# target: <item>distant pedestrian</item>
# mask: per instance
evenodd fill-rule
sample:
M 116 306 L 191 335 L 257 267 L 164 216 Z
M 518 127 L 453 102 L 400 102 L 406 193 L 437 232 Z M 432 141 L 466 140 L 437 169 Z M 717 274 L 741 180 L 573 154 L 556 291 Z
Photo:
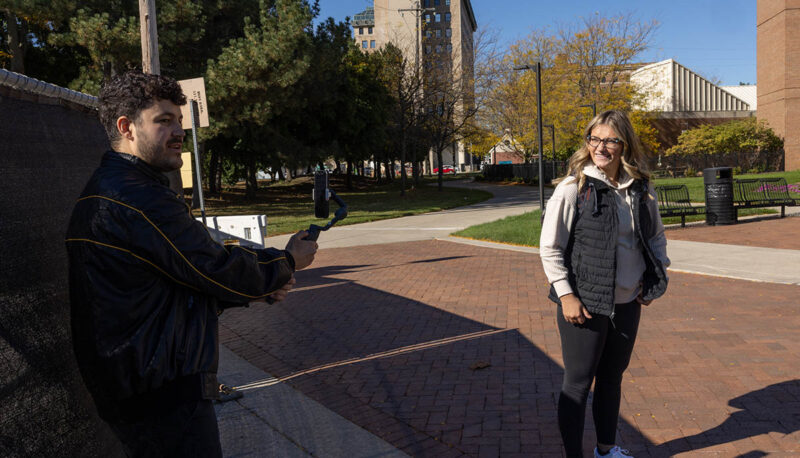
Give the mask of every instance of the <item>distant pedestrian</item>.
M 126 454 L 136 457 L 220 457 L 222 453 L 213 402 L 221 394 L 217 376 L 219 350 L 218 315 L 225 308 L 285 298 L 294 283 L 294 272 L 311 264 L 317 248 L 316 242 L 305 240 L 306 232 L 295 233 L 284 250 L 226 247 L 212 240 L 206 227 L 194 219 L 187 204 L 170 189 L 164 173 L 180 169 L 183 137 L 180 106 L 187 102 L 177 81 L 167 77 L 130 71 L 111 80 L 101 88 L 99 114 L 113 149 L 106 152 L 75 205 L 67 230 L 72 336 L 79 369 L 101 415 L 123 444 Z
M 590 388 L 595 383 L 592 408 L 597 440 L 594 456 L 627 457 L 629 453 L 615 444 L 621 393 L 622 376 L 629 363 L 637 333 L 642 305 L 647 305 L 665 293 L 668 281 L 665 269 L 670 263 L 666 253 L 666 240 L 642 147 L 626 114 L 620 111 L 607 111 L 596 116 L 586 127 L 583 146 L 570 157 L 568 176 L 558 184 L 547 205 L 540 241 L 540 253 L 545 273 L 551 285 L 549 298 L 558 304 L 556 317 L 560 335 L 565 372 L 558 404 L 558 422 L 567 457 L 582 457 L 585 409 Z

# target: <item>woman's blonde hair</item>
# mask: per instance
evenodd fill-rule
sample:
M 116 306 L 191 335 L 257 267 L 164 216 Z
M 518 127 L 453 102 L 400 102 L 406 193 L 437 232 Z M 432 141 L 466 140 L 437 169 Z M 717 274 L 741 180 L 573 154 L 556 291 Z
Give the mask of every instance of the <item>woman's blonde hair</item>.
M 595 116 L 587 126 L 584 133 L 583 146 L 571 156 L 568 162 L 568 176 L 574 176 L 578 182 L 578 188 L 581 189 L 585 181 L 583 170 L 584 166 L 592 162 L 590 148 L 586 140 L 597 125 L 606 125 L 612 128 L 623 141 L 623 153 L 621 157 L 621 164 L 626 173 L 635 179 L 650 179 L 650 174 L 646 161 L 646 155 L 639 139 L 628 117 L 624 112 L 617 110 L 609 110 Z

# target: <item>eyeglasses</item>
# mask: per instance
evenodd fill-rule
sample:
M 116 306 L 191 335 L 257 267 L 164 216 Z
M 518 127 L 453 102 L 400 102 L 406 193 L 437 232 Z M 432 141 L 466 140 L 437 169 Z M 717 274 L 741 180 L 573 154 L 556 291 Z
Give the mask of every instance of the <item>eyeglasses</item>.
M 590 146 L 594 148 L 598 147 L 601 143 L 608 149 L 619 149 L 624 145 L 624 141 L 618 138 L 608 138 L 602 139 L 598 137 L 592 136 L 587 136 L 586 141 Z

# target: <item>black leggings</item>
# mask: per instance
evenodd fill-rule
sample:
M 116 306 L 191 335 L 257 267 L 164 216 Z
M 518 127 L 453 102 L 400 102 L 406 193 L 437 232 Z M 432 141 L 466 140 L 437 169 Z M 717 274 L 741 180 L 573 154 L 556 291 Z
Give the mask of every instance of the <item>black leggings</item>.
M 582 443 L 586 405 L 589 392 L 593 379 L 595 383 L 592 409 L 597 438 L 597 442 L 610 445 L 615 444 L 621 393 L 622 376 L 629 363 L 637 333 L 642 305 L 634 301 L 626 304 L 617 304 L 613 324 L 608 317 L 596 314 L 582 325 L 574 325 L 566 322 L 561 307 L 557 307 L 557 320 L 561 341 L 565 372 L 558 404 L 558 417 L 559 427 L 567 456 L 582 457 Z

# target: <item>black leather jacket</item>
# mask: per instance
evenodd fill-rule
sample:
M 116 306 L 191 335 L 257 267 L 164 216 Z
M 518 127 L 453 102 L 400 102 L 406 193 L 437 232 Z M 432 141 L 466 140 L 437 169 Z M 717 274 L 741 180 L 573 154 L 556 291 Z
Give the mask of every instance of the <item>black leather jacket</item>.
M 188 398 L 209 399 L 217 396 L 218 338 L 218 311 L 227 306 L 242 305 L 270 294 L 288 282 L 294 270 L 293 261 L 284 250 L 273 249 L 253 250 L 235 247 L 229 251 L 212 239 L 204 226 L 193 218 L 190 209 L 169 187 L 165 176 L 134 156 L 109 150 L 87 184 L 73 211 L 66 236 L 74 349 L 84 379 L 102 415 L 126 398 L 135 400 L 143 394 L 162 391 Z

